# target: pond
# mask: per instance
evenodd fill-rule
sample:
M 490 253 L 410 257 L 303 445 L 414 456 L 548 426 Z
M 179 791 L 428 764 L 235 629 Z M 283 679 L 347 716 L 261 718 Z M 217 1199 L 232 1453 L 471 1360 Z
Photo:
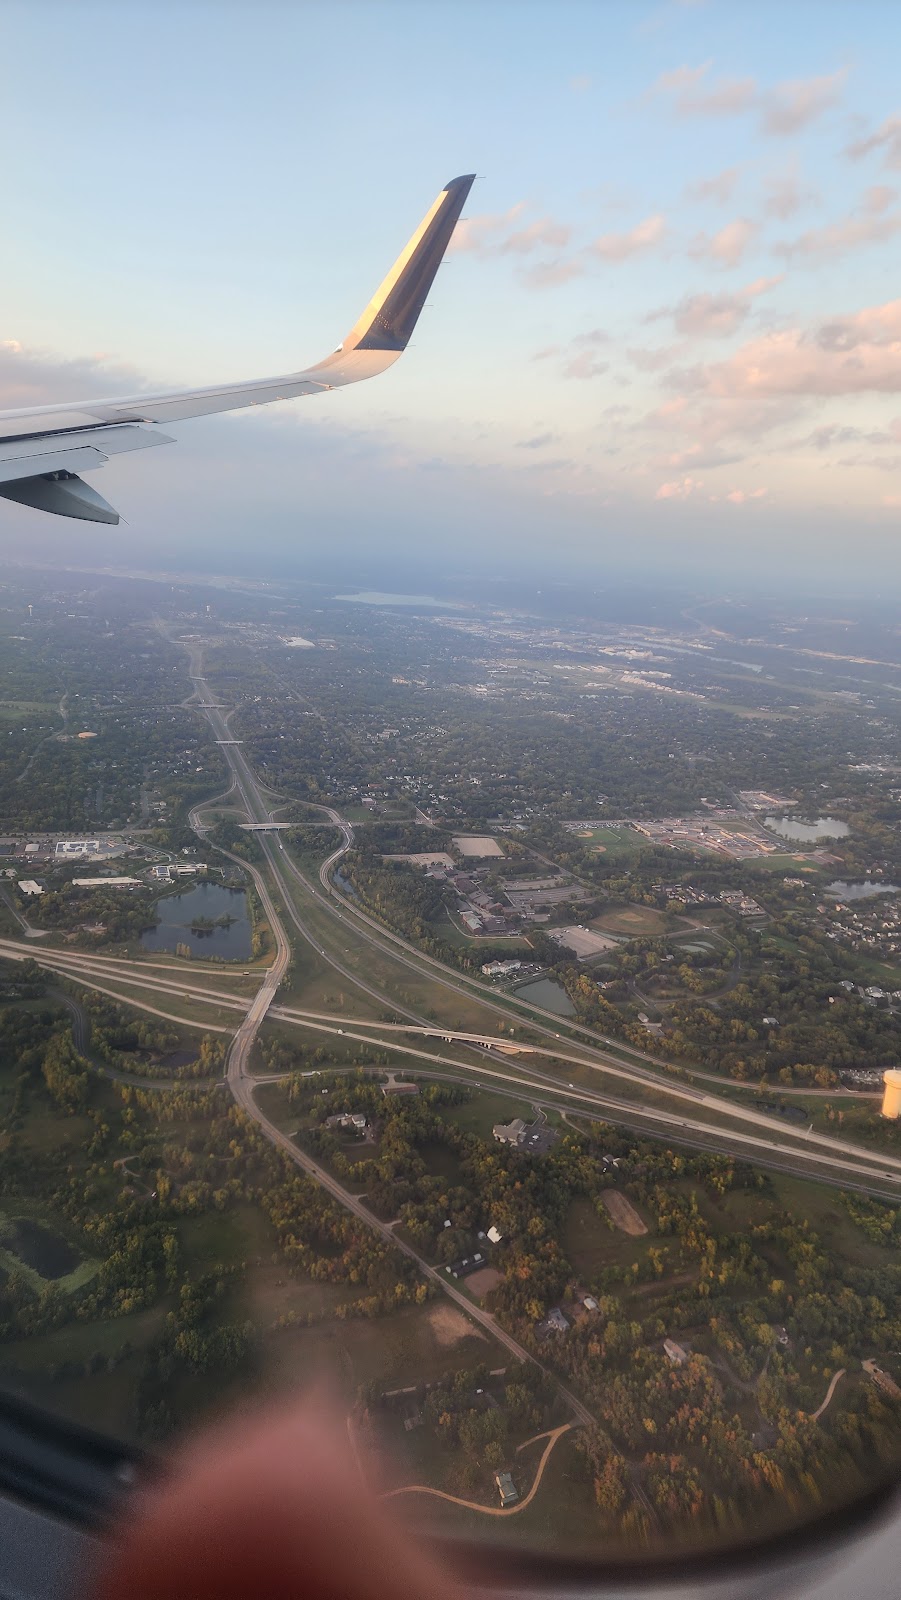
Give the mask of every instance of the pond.
M 514 989 L 513 993 L 520 998 L 563 1017 L 571 1017 L 576 1015 L 574 1006 L 564 988 L 554 980 L 549 978 L 540 978 Z
M 145 930 L 140 942 L 145 951 L 174 953 L 179 944 L 189 945 L 192 954 L 208 956 L 214 955 L 233 960 L 244 960 L 250 957 L 252 932 L 244 889 L 232 889 L 213 884 L 199 884 L 186 893 L 161 899 L 156 906 L 160 921 L 154 928 Z
M 901 892 L 901 886 L 892 883 L 867 881 L 849 882 L 842 880 L 834 880 L 825 887 L 824 893 L 832 897 L 845 901 L 853 901 L 880 895 Z
M 806 1111 L 800 1107 L 792 1105 L 780 1105 L 773 1103 L 764 1103 L 763 1110 L 771 1114 L 777 1115 L 785 1120 L 801 1124 L 805 1123 L 808 1119 Z
M 15 1218 L 3 1224 L 0 1233 L 0 1244 L 45 1280 L 56 1280 L 69 1275 L 80 1263 L 81 1257 L 65 1240 L 44 1225 L 27 1218 Z
M 769 816 L 764 819 L 767 828 L 784 838 L 795 842 L 808 843 L 841 838 L 849 834 L 849 825 L 842 820 L 831 817 L 823 817 L 804 822 L 789 816 L 778 817 Z

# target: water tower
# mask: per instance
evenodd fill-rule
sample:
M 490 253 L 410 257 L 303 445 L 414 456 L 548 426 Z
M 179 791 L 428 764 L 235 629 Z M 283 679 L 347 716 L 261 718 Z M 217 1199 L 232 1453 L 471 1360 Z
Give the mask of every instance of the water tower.
M 882 1116 L 896 1121 L 901 1115 L 901 1069 L 888 1069 L 883 1073 L 884 1089 L 884 1096 L 882 1106 Z

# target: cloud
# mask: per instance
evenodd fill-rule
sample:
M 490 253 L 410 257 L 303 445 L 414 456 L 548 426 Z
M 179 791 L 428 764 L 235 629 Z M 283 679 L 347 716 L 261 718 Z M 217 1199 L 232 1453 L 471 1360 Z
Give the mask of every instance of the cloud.
M 740 175 L 740 167 L 732 166 L 708 178 L 688 186 L 686 193 L 688 199 L 699 202 L 710 202 L 721 205 L 727 204 L 731 198 Z
M 847 148 L 846 153 L 852 160 L 858 160 L 875 150 L 883 151 L 886 166 L 894 170 L 901 170 L 901 116 L 893 115 L 884 120 L 874 133 L 854 141 Z
M 664 216 L 658 213 L 646 218 L 629 231 L 621 233 L 610 233 L 599 236 L 589 247 L 592 253 L 609 262 L 621 262 L 637 254 L 654 248 L 661 243 L 666 233 L 666 222 Z
M 838 459 L 834 464 L 842 468 L 864 468 L 890 472 L 897 475 L 901 467 L 901 456 L 896 455 L 892 457 L 878 456 L 865 456 L 857 455 Z
M 740 505 L 747 502 L 764 498 L 768 492 L 766 488 L 759 488 L 748 491 L 737 488 L 725 493 L 724 500 L 729 503 Z
M 848 69 L 842 69 L 832 74 L 803 80 L 787 81 L 779 85 L 765 97 L 762 121 L 763 132 L 775 135 L 788 135 L 796 133 L 841 100 Z
M 794 240 L 781 242 L 773 248 L 787 259 L 798 257 L 812 259 L 835 259 L 867 245 L 883 243 L 901 231 L 901 213 L 881 215 L 874 214 L 871 206 L 867 215 L 856 214 L 820 228 L 809 230 Z
M 548 360 L 557 357 L 563 358 L 560 370 L 562 376 L 567 379 L 586 380 L 600 375 L 609 370 L 609 363 L 599 357 L 598 351 L 610 344 L 610 337 L 602 328 L 594 328 L 577 335 L 565 345 L 554 345 L 543 348 L 534 354 L 532 360 Z
M 886 507 L 893 507 L 891 508 L 901 507 L 901 495 L 895 494 L 883 494 L 881 497 L 881 504 Z
M 105 354 L 67 359 L 55 353 L 27 347 L 15 340 L 0 341 L 0 409 L 9 409 L 83 399 L 94 399 L 141 392 L 150 385 L 147 377 L 129 364 L 111 361 Z
M 570 78 L 569 83 L 569 87 L 574 93 L 579 94 L 586 92 L 591 86 L 592 80 L 590 74 L 581 73 Z
M 560 436 L 552 432 L 545 432 L 526 439 L 517 441 L 517 447 L 521 449 L 534 450 L 539 450 L 558 440 Z
M 737 266 L 741 261 L 748 246 L 759 231 L 759 225 L 746 218 L 739 218 L 727 224 L 712 236 L 701 232 L 690 245 L 690 254 L 698 259 L 712 258 L 725 268 Z
M 569 242 L 573 230 L 567 225 L 547 216 L 542 216 L 520 226 L 516 226 L 527 209 L 525 202 L 518 202 L 504 213 L 484 214 L 461 220 L 457 225 L 449 248 L 456 253 L 471 253 L 483 258 L 507 254 L 528 255 L 542 248 L 563 249 Z
M 528 288 L 540 289 L 558 286 L 575 278 L 584 275 L 585 269 L 584 263 L 574 258 L 567 259 L 559 258 L 552 261 L 541 263 L 522 271 L 519 275 L 521 282 Z
M 653 348 L 629 348 L 626 353 L 631 362 L 641 370 L 651 372 L 658 371 L 670 364 L 677 352 L 678 346 L 669 346 Z
M 869 187 L 865 190 L 862 202 L 862 209 L 872 214 L 882 214 L 893 204 L 897 202 L 899 195 L 897 190 L 887 185 L 875 185 Z
M 587 380 L 600 375 L 609 370 L 609 363 L 598 359 L 590 350 L 583 350 L 570 358 L 563 366 L 562 375 L 567 379 Z
M 525 202 L 519 201 L 504 213 L 483 214 L 461 219 L 456 225 L 448 250 L 455 253 L 470 252 L 481 255 L 494 253 L 500 238 L 506 235 L 513 225 L 526 209 Z
M 682 478 L 661 484 L 655 493 L 654 500 L 686 499 L 702 490 L 703 486 L 700 481 L 690 476 L 686 476 Z
M 713 61 L 709 61 L 697 67 L 682 66 L 660 75 L 650 93 L 673 94 L 676 112 L 682 116 L 709 115 L 715 116 L 735 114 L 750 109 L 755 103 L 757 88 L 755 78 L 720 78 L 710 83 L 708 76 Z
M 765 184 L 766 196 L 763 207 L 764 214 L 785 220 L 799 211 L 806 201 L 815 198 L 814 192 L 803 190 L 796 176 L 790 175 L 781 175 L 767 180 Z
M 790 441 L 786 448 L 800 449 L 811 447 L 822 453 L 835 445 L 863 442 L 874 444 L 889 444 L 901 442 L 901 430 L 895 433 L 884 430 L 875 430 L 865 431 L 853 425 L 837 424 L 822 424 L 800 439 Z
M 725 451 L 713 446 L 708 446 L 699 442 L 695 442 L 683 450 L 672 453 L 666 459 L 664 463 L 667 467 L 681 469 L 689 468 L 698 469 L 706 469 L 735 464 L 743 459 L 742 455 L 733 451 Z
M 649 314 L 647 320 L 655 320 L 662 316 L 672 316 L 676 330 L 685 337 L 723 337 L 733 333 L 746 318 L 755 299 L 783 282 L 782 275 L 754 280 L 742 289 L 732 292 L 701 292 L 685 297 L 673 307 L 665 307 Z
M 726 116 L 759 111 L 762 131 L 772 135 L 789 135 L 801 130 L 841 99 L 847 74 L 845 68 L 826 76 L 786 81 L 765 92 L 759 91 L 756 79 L 750 76 L 710 78 L 711 60 L 696 67 L 682 66 L 660 75 L 649 93 L 671 95 L 675 110 L 681 117 L 702 116 Z
M 809 331 L 798 328 L 770 333 L 745 344 L 726 361 L 683 371 L 673 375 L 683 389 L 725 398 L 800 395 L 844 395 L 870 392 L 901 393 L 901 299 L 826 322 Z

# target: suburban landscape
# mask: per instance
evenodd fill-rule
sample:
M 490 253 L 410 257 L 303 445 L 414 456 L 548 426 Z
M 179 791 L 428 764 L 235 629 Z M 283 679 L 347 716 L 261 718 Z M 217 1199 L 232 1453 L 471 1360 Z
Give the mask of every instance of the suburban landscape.
M 897 1471 L 901 1450 L 901 1124 L 890 1075 L 901 1072 L 901 672 L 897 622 L 875 609 L 813 612 L 689 592 L 652 604 L 606 591 L 435 580 L 435 594 L 385 593 L 292 580 L 266 582 L 12 567 L 0 577 L 0 1145 L 0 1382 L 93 1426 L 157 1448 L 226 1407 L 323 1383 L 346 1422 L 363 1480 L 439 1531 L 587 1551 L 706 1547 L 794 1524 Z

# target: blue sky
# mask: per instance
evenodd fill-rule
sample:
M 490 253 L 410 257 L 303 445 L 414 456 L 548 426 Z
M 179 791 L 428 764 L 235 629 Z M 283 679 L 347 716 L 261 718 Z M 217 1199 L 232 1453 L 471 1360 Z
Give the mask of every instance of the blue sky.
M 145 382 L 199 383 L 291 370 L 327 353 L 347 329 L 444 180 L 468 169 L 482 174 L 408 356 L 385 378 L 326 399 L 176 428 L 178 446 L 108 467 L 94 481 L 129 520 L 128 536 L 49 524 L 10 507 L 0 537 L 127 557 L 129 542 L 202 565 L 248 541 L 281 557 L 326 539 L 348 555 L 439 546 L 608 564 L 676 562 L 842 566 L 850 543 L 874 562 L 896 562 L 901 490 L 901 91 L 896 87 L 901 15 L 891 4 L 560 3 L 220 4 L 7 4 L 0 13 L 7 78 L 4 106 L 6 262 L 0 356 L 0 405 L 132 391 Z

